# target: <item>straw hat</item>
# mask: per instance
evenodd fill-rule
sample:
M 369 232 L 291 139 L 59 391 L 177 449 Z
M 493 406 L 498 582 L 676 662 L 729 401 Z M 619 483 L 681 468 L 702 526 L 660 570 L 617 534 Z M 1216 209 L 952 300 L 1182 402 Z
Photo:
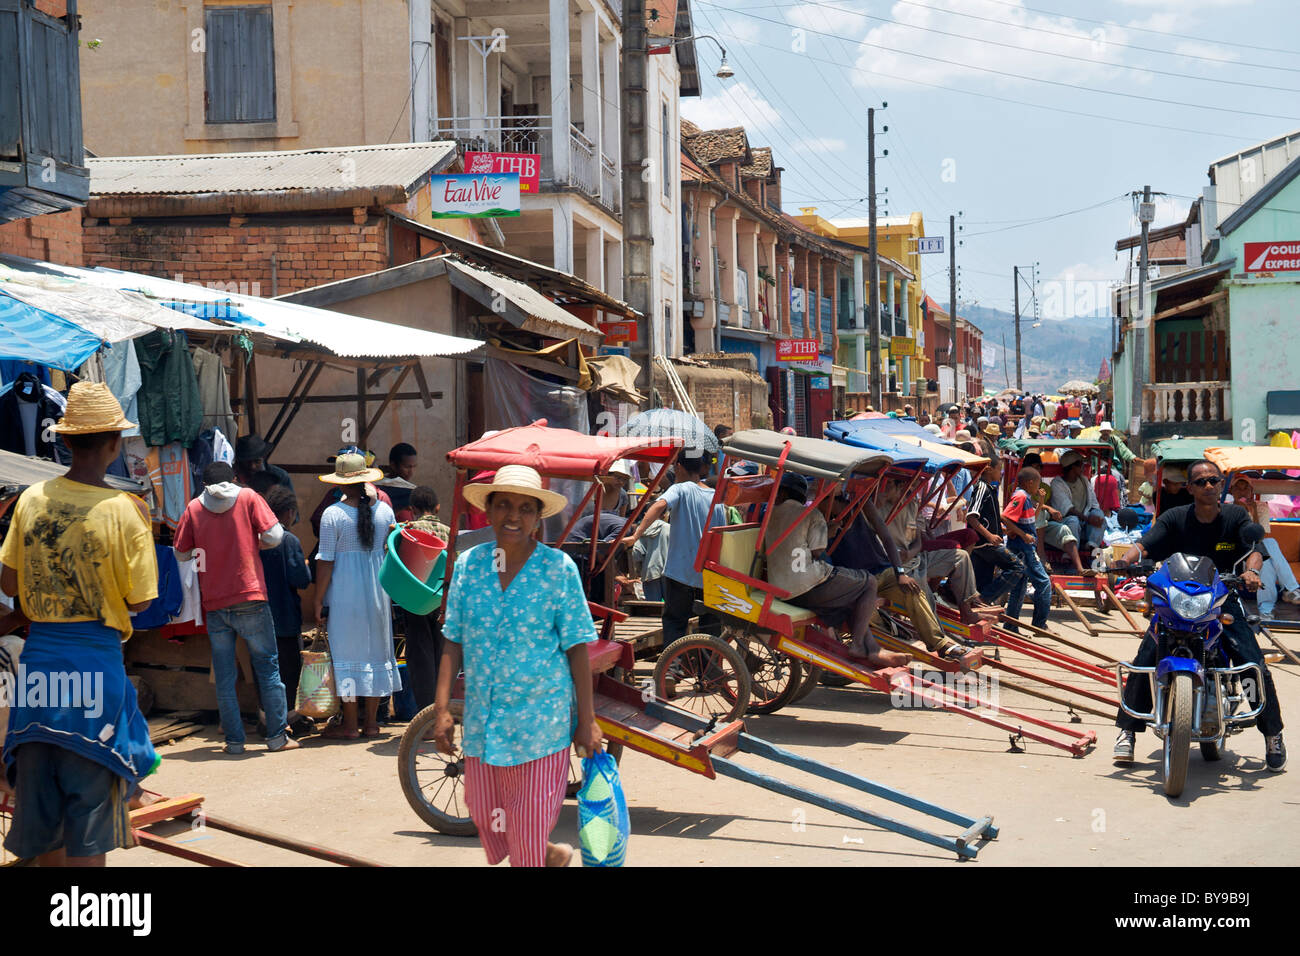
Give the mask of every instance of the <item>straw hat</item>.
M 491 483 L 467 484 L 463 489 L 463 496 L 468 503 L 479 510 L 487 511 L 487 498 L 494 492 L 510 493 L 531 496 L 537 499 L 541 506 L 540 518 L 545 518 L 560 513 L 568 504 L 568 500 L 561 494 L 545 489 L 540 475 L 534 468 L 521 465 L 508 465 L 498 469 Z
M 1001 428 L 999 424 L 994 422 L 989 422 L 982 431 L 984 435 L 992 437 L 1001 437 Z
M 1083 455 L 1074 450 L 1070 450 L 1061 455 L 1059 462 L 1062 470 L 1067 469 L 1076 464 L 1081 463 L 1084 459 Z
M 54 432 L 66 435 L 87 434 L 106 432 L 117 432 L 135 427 L 137 425 L 126 418 L 120 405 L 105 383 L 77 382 L 70 389 L 64 415 L 53 428 Z
M 317 477 L 323 482 L 341 485 L 381 481 L 385 476 L 380 469 L 367 467 L 365 456 L 360 454 L 342 454 L 335 458 L 335 472 Z
M 970 441 L 972 437 L 971 433 L 966 429 L 960 429 L 954 434 L 953 439 L 955 442 Z

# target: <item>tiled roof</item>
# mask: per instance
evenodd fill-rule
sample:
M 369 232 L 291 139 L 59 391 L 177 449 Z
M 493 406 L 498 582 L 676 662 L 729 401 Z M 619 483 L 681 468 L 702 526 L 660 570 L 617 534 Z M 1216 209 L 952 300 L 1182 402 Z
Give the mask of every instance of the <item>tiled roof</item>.
M 681 133 L 682 137 L 687 137 L 699 135 L 702 131 L 701 129 L 689 120 L 681 118 Z
M 742 177 L 767 179 L 771 174 L 773 163 L 772 151 L 770 147 L 751 148 L 752 163 L 741 168 Z
M 711 164 L 728 160 L 739 160 L 743 163 L 752 161 L 746 133 L 743 127 L 736 127 L 727 129 L 703 131 L 688 136 L 683 133 L 694 156 L 704 163 Z

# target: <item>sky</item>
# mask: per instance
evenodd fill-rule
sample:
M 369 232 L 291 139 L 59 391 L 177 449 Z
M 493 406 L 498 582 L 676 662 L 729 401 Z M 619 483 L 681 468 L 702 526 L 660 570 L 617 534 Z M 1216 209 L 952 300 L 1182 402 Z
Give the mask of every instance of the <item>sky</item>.
M 1039 315 L 1046 320 L 1106 311 L 1107 286 L 1124 278 L 1129 253 L 1116 257 L 1115 241 L 1139 230 L 1132 193 L 1148 184 L 1158 194 L 1155 226 L 1181 221 L 1206 185 L 1209 165 L 1223 156 L 1300 128 L 1300 32 L 1292 0 L 711 0 L 690 0 L 695 34 L 713 34 L 726 49 L 735 77 L 718 80 L 719 50 L 708 40 L 696 39 L 704 95 L 682 100 L 682 115 L 703 128 L 745 125 L 752 146 L 770 145 L 781 168 L 785 211 L 813 205 L 824 218 L 867 216 L 867 108 L 889 104 L 876 112 L 878 216 L 923 212 L 927 235 L 947 235 L 948 216 L 959 213 L 959 301 L 1012 311 L 1014 266 L 1037 267 Z M 922 257 L 922 284 L 937 300 L 948 302 L 947 254 Z M 1034 310 L 1028 281 L 1021 290 L 1022 315 Z

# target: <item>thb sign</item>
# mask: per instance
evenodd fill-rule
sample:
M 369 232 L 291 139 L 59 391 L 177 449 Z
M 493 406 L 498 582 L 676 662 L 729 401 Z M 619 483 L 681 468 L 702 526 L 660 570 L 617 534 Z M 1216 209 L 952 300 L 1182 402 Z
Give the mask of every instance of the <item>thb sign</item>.
M 790 362 L 803 361 L 816 361 L 818 357 L 818 344 L 816 339 L 783 339 L 776 342 L 776 357 L 778 361 Z
M 500 174 L 517 173 L 520 178 L 520 193 L 537 194 L 540 188 L 540 158 L 539 154 L 486 152 L 466 152 L 464 156 L 465 174 Z

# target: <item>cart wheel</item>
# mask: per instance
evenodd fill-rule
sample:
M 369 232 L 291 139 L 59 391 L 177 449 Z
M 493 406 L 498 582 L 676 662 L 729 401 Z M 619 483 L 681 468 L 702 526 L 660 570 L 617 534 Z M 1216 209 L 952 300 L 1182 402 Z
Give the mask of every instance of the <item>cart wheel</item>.
M 751 698 L 746 713 L 763 714 L 774 713 L 793 701 L 803 683 L 804 673 L 802 662 L 781 652 L 773 650 L 758 640 L 747 640 L 740 637 L 738 644 L 742 651 L 751 678 Z
M 570 756 L 569 778 L 566 788 L 566 798 L 574 798 L 583 784 L 582 761 L 571 749 Z M 605 749 L 614 757 L 616 764 L 620 764 L 624 746 L 622 742 L 606 740 Z
M 728 721 L 737 719 L 745 712 L 750 702 L 751 690 L 750 674 L 740 653 L 732 646 L 713 636 L 701 634 L 685 635 L 664 649 L 656 665 L 653 676 L 655 695 L 697 715 Z
M 398 753 L 399 777 L 403 792 L 408 802 L 420 819 L 441 833 L 454 836 L 475 836 L 478 830 L 469 815 L 464 792 L 464 756 L 450 757 L 438 751 L 433 741 L 422 739 L 434 729 L 435 705 L 429 705 L 412 719 L 402 737 Z M 463 702 L 451 701 L 450 708 L 455 724 L 453 739 L 458 751 L 462 736 Z
M 805 672 L 803 681 L 793 699 L 792 704 L 801 701 L 813 692 L 820 684 L 822 679 L 826 672 L 823 668 L 803 663 Z
M 846 687 L 853 683 L 852 679 L 845 676 L 829 670 L 820 669 L 820 683 L 826 686 L 840 688 Z M 851 638 L 846 635 L 840 635 L 839 639 L 841 644 L 847 649 L 851 644 Z

